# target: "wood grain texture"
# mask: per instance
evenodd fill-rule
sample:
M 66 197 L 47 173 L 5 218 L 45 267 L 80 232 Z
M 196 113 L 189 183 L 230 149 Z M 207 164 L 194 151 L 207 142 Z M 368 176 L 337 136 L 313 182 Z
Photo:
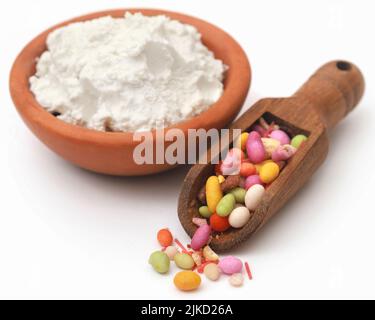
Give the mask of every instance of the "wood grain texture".
M 231 229 L 223 233 L 215 234 L 211 243 L 211 247 L 218 252 L 225 251 L 243 242 L 260 229 L 308 180 L 319 167 L 327 156 L 329 143 L 327 132 L 349 113 L 359 103 L 364 91 L 364 80 L 360 71 L 354 64 L 343 61 L 332 61 L 322 66 L 291 98 L 267 98 L 259 101 L 230 126 L 231 129 L 240 129 L 246 132 L 262 115 L 268 120 L 274 120 L 291 135 L 302 133 L 309 136 L 307 142 L 300 147 L 298 151 L 283 170 L 278 178 L 267 189 L 265 196 L 248 223 L 241 229 Z M 214 174 L 214 165 L 210 164 L 199 164 L 192 167 L 184 180 L 179 199 L 178 212 L 179 218 L 185 230 L 191 237 L 197 228 L 192 222 L 192 217 L 199 216 L 197 195 L 209 176 Z

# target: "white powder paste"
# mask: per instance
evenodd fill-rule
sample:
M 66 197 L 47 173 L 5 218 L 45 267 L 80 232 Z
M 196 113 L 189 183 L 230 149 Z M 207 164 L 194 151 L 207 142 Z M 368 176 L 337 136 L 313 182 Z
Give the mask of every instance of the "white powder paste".
M 201 43 L 201 36 L 195 28 L 163 16 L 146 17 L 139 13 L 135 14 L 126 13 L 125 18 L 118 19 L 107 17 L 70 25 L 56 30 L 49 35 L 47 41 L 47 51 L 43 53 L 37 63 L 37 73 L 30 78 L 31 90 L 40 104 L 50 112 L 60 112 L 59 118 L 67 122 L 98 130 L 123 131 L 147 131 L 159 125 L 168 126 L 192 117 L 204 111 L 219 99 L 223 91 L 222 81 L 226 67 L 220 60 L 216 60 L 211 52 Z

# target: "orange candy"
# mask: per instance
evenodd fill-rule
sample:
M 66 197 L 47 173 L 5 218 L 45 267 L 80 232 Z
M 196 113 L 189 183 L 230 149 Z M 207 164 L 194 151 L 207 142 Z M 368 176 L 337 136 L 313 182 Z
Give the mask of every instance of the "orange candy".
M 240 175 L 244 177 L 247 177 L 255 174 L 256 172 L 256 167 L 252 164 L 247 162 L 243 162 L 241 165 L 240 170 Z
M 157 235 L 157 239 L 162 247 L 167 247 L 172 245 L 173 241 L 173 237 L 169 229 L 162 229 L 158 231 Z
M 219 232 L 223 232 L 229 229 L 230 227 L 229 221 L 228 217 L 221 217 L 215 213 L 210 217 L 210 225 L 213 230 Z

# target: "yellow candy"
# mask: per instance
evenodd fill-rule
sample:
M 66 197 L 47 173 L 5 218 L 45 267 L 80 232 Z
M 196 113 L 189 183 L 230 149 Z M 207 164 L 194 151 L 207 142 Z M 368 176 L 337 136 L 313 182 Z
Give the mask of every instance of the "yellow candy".
M 259 174 L 261 181 L 267 184 L 268 184 L 274 181 L 278 176 L 280 171 L 279 167 L 276 163 L 272 162 L 269 162 L 261 166 Z
M 218 179 L 220 184 L 224 182 L 225 180 L 224 176 L 220 175 L 219 174 Z
M 183 291 L 191 291 L 195 290 L 200 286 L 201 282 L 201 278 L 196 272 L 190 271 L 183 271 L 178 273 L 177 273 L 174 279 L 174 283 L 177 288 Z
M 265 149 L 267 158 L 269 159 L 272 157 L 272 153 L 280 146 L 280 141 L 276 140 L 277 139 L 267 138 L 261 138 L 262 142 Z
M 248 132 L 245 132 L 241 134 L 239 142 L 240 142 L 241 146 L 241 150 L 245 151 L 246 149 L 246 144 L 249 134 Z
M 266 160 L 258 164 L 255 164 L 256 170 L 258 175 L 260 172 L 261 167 L 268 163 L 275 163 L 270 159 L 268 160 Z
M 209 209 L 211 212 L 215 212 L 216 210 L 217 205 L 223 196 L 220 185 L 219 178 L 216 176 L 213 176 L 209 177 L 206 183 L 206 197 L 207 205 Z

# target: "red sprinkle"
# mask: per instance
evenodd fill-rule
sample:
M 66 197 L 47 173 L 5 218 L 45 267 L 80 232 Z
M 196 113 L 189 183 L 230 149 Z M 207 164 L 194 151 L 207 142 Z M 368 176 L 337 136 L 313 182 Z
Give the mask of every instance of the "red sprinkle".
M 188 252 L 188 250 L 182 245 L 180 241 L 176 238 L 175 241 L 176 244 L 180 247 L 183 252 Z
M 204 271 L 205 266 L 209 263 L 206 262 L 204 263 L 200 266 L 197 268 L 198 273 L 203 273 Z
M 252 277 L 252 275 L 248 262 L 245 262 L 245 268 L 249 278 L 249 280 L 250 280 L 254 279 Z

